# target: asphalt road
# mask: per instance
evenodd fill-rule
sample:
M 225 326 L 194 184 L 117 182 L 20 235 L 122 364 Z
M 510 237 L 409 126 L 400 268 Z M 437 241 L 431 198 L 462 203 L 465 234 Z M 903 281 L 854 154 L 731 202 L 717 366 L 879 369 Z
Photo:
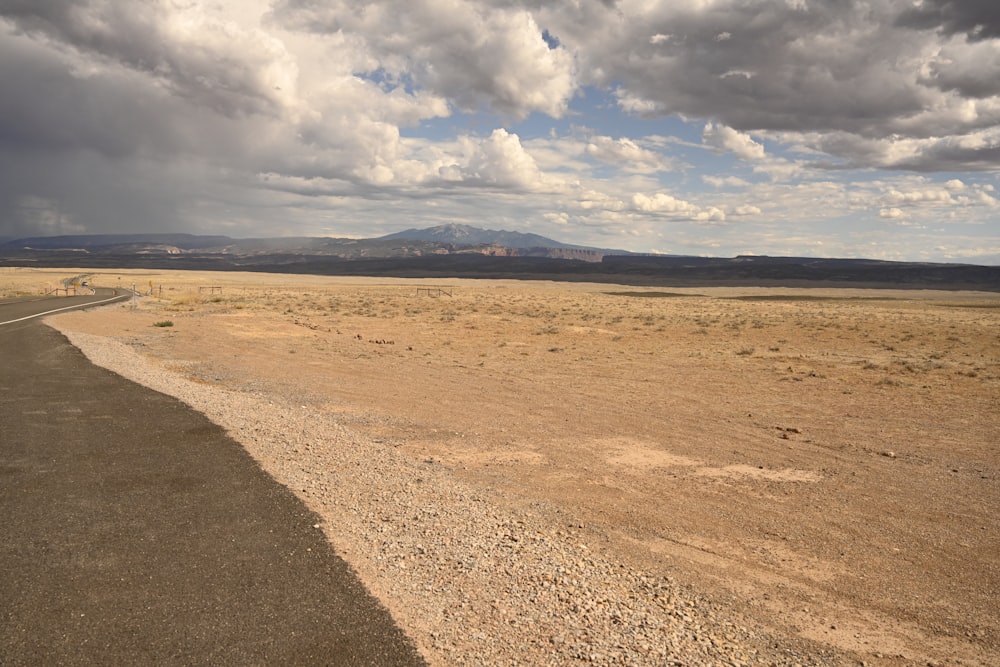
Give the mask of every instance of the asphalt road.
M 93 365 L 60 334 L 29 315 L 54 304 L 20 302 L 0 306 L 0 665 L 119 664 L 196 665 L 424 665 L 414 646 L 326 542 L 316 518 L 291 492 L 271 479 L 222 429 L 174 398 L 149 390 Z
M 13 324 L 39 318 L 47 314 L 95 306 L 125 300 L 132 297 L 131 291 L 118 288 L 95 288 L 93 295 L 82 295 L 70 297 L 32 297 L 0 301 L 0 326 Z

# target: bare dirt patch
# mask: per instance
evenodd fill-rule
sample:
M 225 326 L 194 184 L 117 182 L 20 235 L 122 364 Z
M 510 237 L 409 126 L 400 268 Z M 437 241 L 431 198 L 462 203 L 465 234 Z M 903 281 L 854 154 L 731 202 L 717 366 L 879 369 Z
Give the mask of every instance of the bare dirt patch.
M 165 366 L 206 385 L 273 393 L 326 413 L 417 461 L 432 461 L 457 479 L 505 498 L 514 507 L 536 503 L 552 508 L 595 550 L 641 571 L 683 578 L 762 626 L 854 653 L 871 664 L 993 664 L 1000 647 L 1000 314 L 994 294 L 905 291 L 746 289 L 677 290 L 668 298 L 634 298 L 603 286 L 495 281 L 446 281 L 451 296 L 418 295 L 417 288 L 444 282 L 227 274 L 164 274 L 134 277 L 151 292 L 134 311 L 126 306 L 58 316 L 59 327 L 116 338 Z M 116 274 L 93 276 L 92 283 L 114 285 Z M 153 327 L 168 318 L 174 327 Z

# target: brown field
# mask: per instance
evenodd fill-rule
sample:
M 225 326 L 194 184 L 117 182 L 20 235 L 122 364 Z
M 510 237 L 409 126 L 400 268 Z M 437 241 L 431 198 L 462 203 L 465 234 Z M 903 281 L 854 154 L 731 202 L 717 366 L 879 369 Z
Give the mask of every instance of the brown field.
M 91 283 L 111 286 L 134 283 L 151 295 L 130 306 L 59 316 L 60 327 L 118 338 L 164 365 L 200 382 L 273 393 L 335 414 L 352 429 L 393 444 L 416 460 L 433 461 L 469 484 L 501 494 L 512 507 L 536 503 L 555 508 L 592 548 L 641 570 L 687 580 L 756 622 L 890 665 L 930 659 L 940 663 L 993 664 L 1000 653 L 1000 295 L 974 292 L 736 288 L 647 289 L 606 285 L 453 280 L 419 281 L 275 275 L 123 272 L 92 275 Z M 74 272 L 0 271 L 0 293 L 37 290 Z

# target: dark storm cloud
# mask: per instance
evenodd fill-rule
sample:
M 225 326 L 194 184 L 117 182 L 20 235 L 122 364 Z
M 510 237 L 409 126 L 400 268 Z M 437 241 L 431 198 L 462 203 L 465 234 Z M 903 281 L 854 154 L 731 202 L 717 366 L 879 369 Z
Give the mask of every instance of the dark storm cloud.
M 23 35 L 5 35 L 0 23 L 0 235 L 24 236 L 109 231 L 124 229 L 151 230 L 171 219 L 173 207 L 163 200 L 151 208 L 151 187 L 135 177 L 140 173 L 150 177 L 149 171 L 136 169 L 135 158 L 142 153 L 165 155 L 173 153 L 176 139 L 168 122 L 170 102 L 131 72 L 114 68 L 94 77 L 79 57 L 49 48 Z
M 918 79 L 920 83 L 946 91 L 951 91 L 965 98 L 986 100 L 1000 95 L 1000 46 L 996 40 L 984 41 L 972 41 L 958 40 L 954 39 L 943 45 Z
M 265 68 L 269 62 L 281 58 L 280 48 L 265 39 L 228 29 L 225 25 L 194 24 L 170 34 L 168 28 L 175 18 L 164 4 L 151 2 L 107 2 L 96 0 L 3 0 L 0 4 L 0 17 L 6 18 L 17 30 L 78 51 L 81 55 L 116 64 L 148 75 L 175 94 L 228 116 L 258 113 L 280 113 L 281 99 L 275 92 L 279 82 L 275 77 L 268 77 Z
M 114 70 L 94 79 L 73 70 L 73 63 L 66 60 L 64 55 L 52 52 L 27 39 L 0 40 L 0 143 L 5 150 L 57 152 L 87 149 L 118 159 L 147 149 L 164 150 L 175 144 L 177 139 L 165 122 L 164 106 L 171 102 L 143 79 L 121 70 Z
M 152 78 L 112 63 L 96 63 L 71 51 L 55 49 L 23 35 L 9 35 L 0 40 L 0 145 L 5 151 L 58 153 L 84 150 L 96 152 L 115 160 L 137 155 L 167 157 L 193 152 L 207 157 L 237 154 L 246 159 L 245 132 L 253 128 L 253 119 L 236 120 L 224 117 L 172 95 Z
M 152 11 L 145 3 L 136 3 L 132 15 L 132 3 L 85 4 L 0 2 L 0 235 L 19 235 L 176 229 L 190 224 L 197 232 L 197 211 L 185 211 L 184 203 L 200 191 L 219 187 L 219 179 L 236 169 L 253 171 L 273 148 L 263 139 L 247 143 L 246 136 L 267 136 L 261 125 L 267 117 L 249 113 L 256 104 L 228 104 L 243 97 L 226 90 L 211 93 L 211 99 L 229 101 L 219 105 L 180 83 L 174 72 L 171 80 L 153 64 L 156 54 L 181 52 L 180 46 L 154 45 L 160 33 L 145 24 L 141 14 Z M 188 62 L 216 66 L 207 54 L 188 56 Z M 220 82 L 221 77 L 208 75 L 206 82 Z
M 973 63 L 959 65 L 951 64 L 935 64 L 930 67 L 930 75 L 923 80 L 927 83 L 945 91 L 953 91 L 966 98 L 983 99 L 991 98 L 1000 95 L 1000 51 L 992 54 L 983 54 L 983 59 Z
M 971 147 L 956 141 L 944 141 L 922 152 L 918 157 L 901 160 L 892 166 L 898 169 L 927 173 L 940 172 L 980 171 L 985 172 L 995 171 L 1000 163 L 1000 141 L 991 145 Z
M 922 5 L 905 10 L 898 18 L 898 25 L 912 28 L 938 30 L 945 34 L 964 34 L 971 40 L 980 40 L 1000 37 L 1000 4 L 995 0 L 923 0 Z
M 733 3 L 716 5 L 711 11 L 684 10 L 684 5 L 663 5 L 644 20 L 624 23 L 620 53 L 607 47 L 601 55 L 607 59 L 601 68 L 608 83 L 619 76 L 628 90 L 655 103 L 664 111 L 718 119 L 741 130 L 843 130 L 862 133 L 874 133 L 885 119 L 920 112 L 926 101 L 922 91 L 912 84 L 912 73 L 902 69 L 917 51 L 886 34 L 874 13 L 846 0 L 839 2 L 808 2 L 799 6 L 784 2 Z
M 703 7 L 684 3 L 648 4 L 627 14 L 607 11 L 602 28 L 588 26 L 586 42 L 571 43 L 580 30 L 567 27 L 573 18 L 550 9 L 545 22 L 565 42 L 577 48 L 581 80 L 617 88 L 621 107 L 640 116 L 682 115 L 689 118 L 705 118 L 744 132 L 798 133 L 823 139 L 801 143 L 817 150 L 843 148 L 832 155 L 842 163 L 858 165 L 920 165 L 920 170 L 935 170 L 933 141 L 921 146 L 926 159 L 900 161 L 898 155 L 914 148 L 912 141 L 901 152 L 892 142 L 988 134 L 971 143 L 981 147 L 968 152 L 970 169 L 982 170 L 993 154 L 1000 82 L 1000 53 L 995 36 L 999 3 L 926 3 L 917 15 L 895 0 L 762 0 L 755 2 L 715 2 Z M 942 161 L 940 168 L 956 168 L 957 153 Z M 951 36 L 947 33 L 974 34 L 975 41 Z M 857 138 L 853 141 L 828 140 L 843 134 Z M 849 152 L 862 145 L 865 151 Z
M 82 233 L 178 230 L 178 209 L 184 199 L 176 195 L 190 190 L 179 185 L 182 176 L 169 166 L 132 160 L 114 160 L 93 152 L 13 154 L 0 152 L 0 172 L 3 182 L 0 193 L 0 235 L 25 236 Z

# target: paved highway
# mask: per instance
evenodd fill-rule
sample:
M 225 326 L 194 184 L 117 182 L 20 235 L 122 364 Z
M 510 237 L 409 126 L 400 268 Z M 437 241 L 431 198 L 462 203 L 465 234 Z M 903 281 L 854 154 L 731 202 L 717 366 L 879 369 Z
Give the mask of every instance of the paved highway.
M 0 326 L 34 319 L 49 314 L 90 307 L 126 300 L 132 296 L 131 291 L 118 288 L 94 288 L 94 295 L 87 295 L 67 297 L 44 297 L 17 299 L 9 300 L 0 302 Z
M 296 665 L 424 665 L 414 646 L 327 543 L 315 517 L 291 492 L 266 475 L 238 443 L 206 418 L 175 399 L 139 386 L 92 364 L 60 334 L 34 316 L 49 309 L 92 305 L 104 298 L 129 298 L 105 293 L 93 296 L 0 304 L 0 644 L 0 665 L 223 664 Z

